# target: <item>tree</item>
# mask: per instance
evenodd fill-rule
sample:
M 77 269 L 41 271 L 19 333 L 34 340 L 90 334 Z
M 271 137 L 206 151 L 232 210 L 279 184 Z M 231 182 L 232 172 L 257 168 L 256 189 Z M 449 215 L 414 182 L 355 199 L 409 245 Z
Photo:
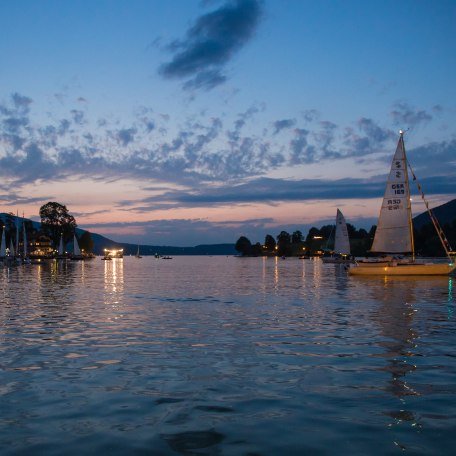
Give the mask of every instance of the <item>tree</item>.
M 298 230 L 292 233 L 291 241 L 293 244 L 297 244 L 301 242 L 302 242 L 303 238 L 302 232 Z
M 68 242 L 77 226 L 75 218 L 69 214 L 66 206 L 56 202 L 49 202 L 41 207 L 39 212 L 41 220 L 42 231 L 50 237 L 55 247 L 59 244 L 60 235 L 63 235 L 64 243 Z
M 84 232 L 81 236 L 78 241 L 80 249 L 83 250 L 87 253 L 91 253 L 93 251 L 94 243 L 90 233 L 91 232 L 85 231 Z
M 247 255 L 251 254 L 252 250 L 252 245 L 249 239 L 244 236 L 241 236 L 238 240 L 235 245 L 235 249 L 243 255 Z
M 282 256 L 284 255 L 288 257 L 291 253 L 291 237 L 289 233 L 285 231 L 281 231 L 281 233 L 277 236 L 277 240 L 278 254 Z
M 265 242 L 264 243 L 265 247 L 268 252 L 274 252 L 276 246 L 276 242 L 273 236 L 269 234 L 267 234 L 265 238 Z

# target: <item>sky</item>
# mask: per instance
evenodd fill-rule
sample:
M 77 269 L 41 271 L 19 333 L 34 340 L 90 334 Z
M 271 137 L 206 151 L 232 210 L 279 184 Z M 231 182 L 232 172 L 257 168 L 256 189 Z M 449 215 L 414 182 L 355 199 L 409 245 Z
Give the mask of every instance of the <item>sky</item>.
M 232 0 L 17 0 L 0 4 L 0 212 L 18 212 L 39 221 L 39 207 L 51 200 L 66 205 L 80 227 L 119 241 L 143 244 L 184 246 L 235 242 L 242 235 L 262 243 L 266 234 L 277 235 L 281 230 L 306 232 L 312 226 L 333 223 L 339 207 L 350 224 L 367 228 L 376 223 L 399 128 L 406 130 L 405 143 L 409 159 L 432 207 L 456 198 L 456 1 L 420 0 L 384 1 Z M 424 211 L 417 195 L 412 198 L 415 214 Z

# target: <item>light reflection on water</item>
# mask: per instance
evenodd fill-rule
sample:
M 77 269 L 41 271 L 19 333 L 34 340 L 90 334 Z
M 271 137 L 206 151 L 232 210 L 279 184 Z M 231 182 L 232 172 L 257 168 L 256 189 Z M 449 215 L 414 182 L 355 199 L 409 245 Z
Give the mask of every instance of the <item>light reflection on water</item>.
M 110 261 L 64 262 L 0 269 L 1 299 L 0 314 L 0 453 L 88 454 L 103 451 L 113 454 L 137 453 L 164 454 L 334 454 L 391 454 L 404 451 L 413 454 L 448 454 L 454 445 L 456 349 L 453 291 L 453 278 L 353 278 L 338 265 L 325 265 L 316 260 L 216 257 L 176 257 L 172 260 L 127 258 Z

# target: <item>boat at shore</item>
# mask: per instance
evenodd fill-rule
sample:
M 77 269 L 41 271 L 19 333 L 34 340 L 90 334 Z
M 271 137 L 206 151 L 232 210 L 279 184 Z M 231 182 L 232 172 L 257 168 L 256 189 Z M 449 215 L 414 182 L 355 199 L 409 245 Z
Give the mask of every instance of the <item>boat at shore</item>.
M 334 247 L 333 251 L 330 255 L 322 257 L 323 263 L 344 264 L 349 264 L 355 262 L 350 252 L 351 251 L 347 226 L 345 219 L 341 211 L 337 208 Z
M 450 275 L 456 268 L 454 256 L 456 252 L 453 252 L 450 245 L 426 201 L 421 191 L 421 196 L 425 202 L 429 215 L 445 251 L 448 261 L 440 262 L 417 260 L 415 254 L 410 193 L 408 171 L 409 164 L 406 155 L 402 130 L 400 135 L 395 154 L 394 154 L 373 242 L 371 252 L 383 256 L 358 261 L 348 269 L 350 275 L 364 276 L 379 275 L 393 276 L 400 275 L 409 275 L 413 276 L 424 275 Z M 417 178 L 413 175 L 414 180 Z
M 73 253 L 71 257 L 71 260 L 79 261 L 84 260 L 84 257 L 81 252 L 77 239 L 76 234 L 74 234 L 73 243 Z

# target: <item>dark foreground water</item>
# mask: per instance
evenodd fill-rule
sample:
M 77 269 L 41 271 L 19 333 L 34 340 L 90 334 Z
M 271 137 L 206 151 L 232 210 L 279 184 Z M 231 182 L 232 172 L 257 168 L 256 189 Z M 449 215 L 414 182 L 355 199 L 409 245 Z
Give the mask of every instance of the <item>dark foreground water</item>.
M 24 266 L 0 271 L 0 454 L 87 455 L 93 454 L 290 455 L 454 454 L 456 439 L 456 320 L 452 278 L 348 278 L 342 267 L 309 260 L 218 257 L 176 257 L 170 260 L 128 258 L 122 260 Z

